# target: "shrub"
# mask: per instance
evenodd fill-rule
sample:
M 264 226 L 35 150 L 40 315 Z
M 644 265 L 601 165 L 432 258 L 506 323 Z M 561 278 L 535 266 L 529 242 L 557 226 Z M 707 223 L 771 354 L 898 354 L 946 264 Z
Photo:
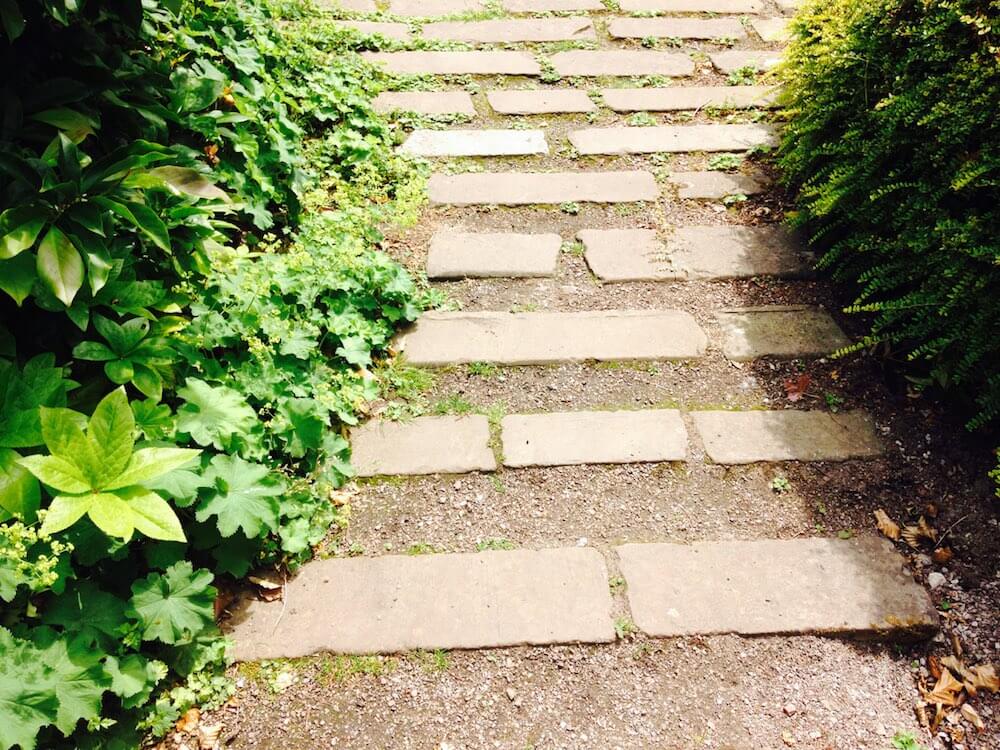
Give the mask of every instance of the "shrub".
M 870 314 L 871 332 L 855 349 L 882 342 L 894 356 L 909 362 L 909 375 L 917 384 L 938 386 L 971 406 L 970 428 L 984 427 L 1000 416 L 1000 320 L 995 303 L 1000 296 L 1000 67 L 1000 10 L 994 0 L 878 0 L 811 2 L 793 22 L 794 39 L 781 73 L 790 120 L 780 151 L 780 164 L 796 196 L 799 211 L 791 219 L 821 252 L 820 266 L 857 291 L 849 311 Z

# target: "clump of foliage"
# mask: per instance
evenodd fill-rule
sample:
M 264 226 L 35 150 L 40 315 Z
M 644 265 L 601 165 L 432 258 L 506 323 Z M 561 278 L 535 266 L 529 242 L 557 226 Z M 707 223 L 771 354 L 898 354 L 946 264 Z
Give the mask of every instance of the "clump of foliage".
M 790 120 L 780 152 L 780 163 L 799 203 L 793 221 L 822 253 L 819 265 L 857 291 L 849 311 L 870 314 L 872 333 L 854 348 L 880 343 L 896 358 L 909 361 L 909 376 L 920 385 L 938 387 L 970 403 L 970 428 L 986 427 L 1000 416 L 1000 319 L 995 310 L 1000 292 L 1000 71 L 1000 14 L 994 0 L 878 0 L 872 3 L 836 0 L 810 3 L 793 21 L 794 39 L 781 72 Z
M 394 153 L 394 132 L 370 107 L 382 79 L 352 51 L 372 42 L 333 26 L 301 3 L 263 0 L 127 0 L 114 4 L 72 0 L 0 0 L 0 67 L 11 72 L 0 91 L 0 730 L 0 748 L 136 748 L 144 735 L 165 733 L 187 707 L 222 702 L 231 690 L 222 673 L 226 644 L 215 624 L 216 585 L 264 564 L 295 565 L 341 520 L 330 494 L 351 472 L 343 426 L 356 423 L 368 402 L 390 386 L 397 368 L 381 366 L 396 327 L 415 318 L 428 301 L 424 290 L 380 250 L 380 226 L 411 219 L 421 193 L 422 169 Z

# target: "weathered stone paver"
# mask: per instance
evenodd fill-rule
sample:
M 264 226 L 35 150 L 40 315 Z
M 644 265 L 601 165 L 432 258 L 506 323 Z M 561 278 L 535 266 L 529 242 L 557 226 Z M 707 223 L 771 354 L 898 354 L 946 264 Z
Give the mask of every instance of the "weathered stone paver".
M 763 8 L 762 0 L 620 0 L 619 4 L 622 10 L 627 12 L 642 11 L 656 11 L 672 13 L 692 12 L 733 14 L 748 13 L 759 13 Z
M 615 639 L 606 565 L 596 549 L 569 548 L 561 549 L 494 551 L 462 554 L 396 555 L 319 560 L 312 562 L 284 587 L 284 602 L 254 602 L 234 618 L 235 657 L 238 661 L 299 657 L 326 651 L 351 654 L 396 653 L 419 649 L 451 649 L 582 642 L 608 642 Z
M 760 71 L 765 71 L 769 70 L 779 63 L 781 58 L 781 52 L 761 50 L 727 50 L 708 54 L 713 65 L 719 72 L 727 74 L 743 69 L 750 68 Z
M 567 202 L 596 202 L 611 203 L 655 200 L 660 193 L 654 177 L 650 172 L 638 171 L 529 173 L 512 172 L 496 173 L 474 173 L 451 175 L 435 174 L 429 179 L 428 192 L 430 202 L 438 204 L 463 205 L 491 204 L 508 205 L 553 204 Z
M 726 225 L 695 226 L 678 226 L 667 241 L 668 253 L 673 267 L 684 271 L 689 279 L 708 278 L 745 278 L 763 275 L 790 278 L 807 275 L 811 266 L 812 256 L 802 251 L 792 237 L 781 226 L 749 227 Z
M 479 11 L 484 8 L 485 0 L 390 0 L 389 9 L 392 14 L 403 16 L 424 17 L 440 16 Z
M 361 33 L 371 35 L 377 34 L 389 38 L 403 41 L 409 39 L 410 35 L 410 26 L 402 23 L 388 22 L 356 21 L 348 20 L 339 20 L 336 22 L 340 25 L 352 28 Z
M 674 126 L 593 128 L 574 131 L 569 134 L 569 141 L 581 155 L 608 154 L 634 154 L 668 152 L 708 152 L 745 150 L 759 146 L 777 144 L 776 128 L 767 124 L 702 124 Z
M 623 112 L 646 111 L 673 111 L 699 109 L 710 107 L 729 109 L 740 109 L 754 107 L 771 107 L 775 105 L 777 88 L 768 86 L 676 86 L 663 88 L 638 88 L 604 89 L 600 92 L 604 103 L 612 110 Z
M 408 91 L 406 92 L 384 92 L 379 94 L 374 101 L 374 108 L 380 112 L 404 111 L 430 115 L 462 114 L 475 117 L 476 111 L 471 96 L 468 92 L 460 91 L 437 92 L 433 91 Z
M 432 39 L 453 40 L 486 43 L 541 42 L 596 38 L 592 22 L 587 18 L 546 18 L 512 19 L 459 22 L 440 22 L 423 25 L 422 36 Z
M 501 156 L 543 154 L 548 153 L 548 147 L 543 130 L 495 130 L 474 129 L 470 130 L 414 130 L 400 148 L 403 152 L 426 156 Z
M 486 92 L 487 100 L 494 111 L 503 114 L 539 114 L 588 112 L 598 109 L 586 92 L 576 89 L 541 89 L 537 90 L 496 90 Z
M 644 75 L 687 76 L 694 72 L 694 64 L 692 59 L 683 53 L 621 50 L 607 51 L 571 50 L 557 53 L 550 58 L 551 64 L 557 73 L 562 76 L 640 76 Z
M 742 173 L 728 173 L 717 171 L 700 171 L 696 172 L 673 172 L 668 177 L 668 182 L 678 186 L 678 197 L 682 199 L 718 199 L 737 194 L 750 195 L 760 193 L 764 188 L 762 178 Z
M 426 416 L 403 422 L 372 420 L 351 431 L 352 463 L 359 476 L 445 474 L 483 470 L 490 471 L 496 468 L 495 458 L 489 446 L 489 423 L 485 416 Z
M 649 410 L 645 411 L 610 411 L 545 413 L 505 416 L 501 423 L 504 465 L 512 467 L 683 461 L 687 458 L 687 433 L 678 410 Z
M 541 277 L 554 275 L 562 242 L 559 234 L 470 233 L 449 230 L 436 233 L 431 242 L 426 267 L 428 277 L 433 279 L 499 277 Z
M 673 267 L 666 256 L 663 243 L 658 239 L 656 231 L 644 229 L 622 229 L 600 230 L 591 229 L 578 232 L 577 237 L 585 245 L 585 259 L 592 272 L 600 279 L 611 282 L 636 281 L 656 281 L 682 279 L 686 278 L 685 272 Z
M 723 335 L 722 349 L 725 356 L 732 361 L 748 361 L 762 357 L 796 358 L 828 355 L 851 343 L 827 311 L 817 308 L 800 306 L 796 307 L 761 307 L 719 312 L 717 316 Z
M 803 5 L 804 0 L 775 0 L 776 4 L 783 12 L 793 14 Z
M 868 538 L 847 540 L 823 538 L 806 539 L 704 542 L 693 544 L 629 544 L 616 548 L 633 618 L 639 629 L 651 636 L 662 637 L 732 633 L 746 635 L 809 634 L 899 637 L 931 636 L 939 622 L 927 593 L 905 569 L 905 560 L 884 539 Z
M 397 349 L 405 352 L 408 362 L 415 365 L 440 366 L 477 362 L 517 365 L 544 364 L 593 360 L 678 360 L 701 357 L 707 345 L 706 336 L 690 314 L 675 310 L 610 310 L 604 311 L 536 313 L 474 312 L 436 312 L 423 315 L 412 330 L 399 338 Z
M 694 411 L 692 416 L 709 458 L 715 463 L 731 465 L 770 461 L 839 461 L 881 455 L 881 443 L 868 416 L 858 411 L 837 413 L 785 410 L 781 411 Z
M 400 52 L 370 52 L 362 53 L 362 57 L 370 62 L 383 64 L 390 72 L 402 74 L 475 75 L 519 75 L 536 76 L 541 72 L 538 64 L 529 53 L 513 51 L 402 51 Z
M 790 19 L 786 18 L 770 18 L 768 19 L 757 19 L 752 21 L 752 26 L 755 32 L 766 42 L 783 42 L 789 40 L 789 25 Z
M 611 21 L 608 26 L 609 35 L 613 38 L 645 38 L 649 37 L 708 40 L 721 38 L 744 39 L 748 34 L 738 19 L 730 18 L 703 19 L 691 18 L 668 18 L 617 18 Z
M 501 5 L 509 12 L 515 13 L 528 12 L 532 13 L 600 10 L 606 9 L 601 0 L 501 0 Z
M 332 9 L 337 8 L 350 11 L 367 13 L 376 11 L 376 5 L 375 0 L 321 0 L 317 3 L 320 8 Z

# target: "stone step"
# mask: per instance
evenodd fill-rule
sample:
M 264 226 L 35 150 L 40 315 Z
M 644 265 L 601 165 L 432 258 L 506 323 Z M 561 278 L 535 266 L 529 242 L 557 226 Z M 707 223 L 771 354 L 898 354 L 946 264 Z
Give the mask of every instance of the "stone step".
M 529 365 L 598 360 L 681 360 L 702 357 L 707 345 L 706 336 L 690 314 L 675 310 L 610 310 L 602 311 L 534 313 L 477 312 L 433 312 L 423 315 L 412 329 L 398 339 L 397 350 L 404 352 L 409 363 L 414 365 L 443 366 L 480 362 L 514 365 Z
M 729 14 L 758 13 L 763 10 L 763 0 L 620 0 L 619 5 L 622 11 L 632 12 L 641 11 L 654 11 L 672 13 L 714 13 Z
M 489 156 L 503 156 L 548 154 L 548 147 L 543 130 L 494 130 L 479 129 L 475 130 L 414 130 L 399 149 L 404 152 L 428 157 Z
M 493 110 L 501 114 L 523 115 L 559 113 L 573 113 L 594 111 L 598 108 L 585 91 L 574 89 L 540 89 L 538 90 L 495 90 L 486 92 L 487 99 Z
M 569 135 L 570 142 L 580 155 L 657 153 L 668 152 L 710 152 L 747 150 L 759 146 L 774 146 L 778 141 L 775 127 L 767 124 L 701 124 L 695 125 L 638 127 L 616 127 L 594 128 L 572 131 Z
M 600 11 L 605 10 L 604 4 L 599 0 L 501 0 L 502 7 L 510 13 L 532 13 L 555 12 L 582 11 L 595 10 Z
M 411 34 L 409 24 L 386 22 L 358 21 L 344 20 L 337 20 L 336 24 L 351 28 L 361 33 L 370 35 L 377 34 L 392 39 L 403 41 L 408 40 Z
M 430 17 L 479 12 L 485 9 L 486 0 L 389 0 L 389 12 L 399 16 L 422 17 Z
M 678 187 L 678 197 L 682 199 L 721 199 L 730 195 L 751 195 L 760 193 L 764 190 L 763 178 L 757 176 L 740 173 L 728 173 L 717 171 L 697 171 L 695 172 L 673 172 L 668 177 L 668 181 Z
M 904 558 L 887 541 L 874 538 L 852 539 L 813 538 L 809 539 L 705 542 L 693 544 L 628 544 L 616 548 L 634 622 L 641 631 L 655 638 L 732 633 L 743 635 L 813 634 L 826 635 L 860 635 L 909 639 L 932 636 L 939 626 L 938 617 L 926 592 L 906 570 Z
M 376 8 L 375 0 L 320 0 L 317 4 L 320 9 L 339 9 L 364 13 L 370 13 L 375 12 Z
M 760 36 L 763 41 L 774 43 L 789 41 L 790 33 L 789 29 L 790 19 L 786 18 L 769 18 L 753 20 L 751 25 L 756 33 Z
M 591 230 L 578 231 L 577 238 L 585 246 L 585 259 L 591 271 L 599 278 L 607 282 L 681 280 L 686 278 L 686 273 L 672 264 L 655 230 L 631 229 Z
M 793 14 L 804 4 L 804 0 L 775 0 L 777 6 L 782 12 Z
M 768 86 L 678 86 L 662 88 L 638 88 L 604 89 L 600 93 L 606 106 L 615 111 L 624 112 L 647 111 L 670 111 L 691 110 L 713 107 L 725 109 L 738 109 L 775 106 L 777 88 Z
M 237 661 L 299 657 L 322 652 L 358 654 L 407 652 L 416 649 L 462 649 L 586 642 L 591 644 L 615 640 L 607 570 L 601 554 L 593 548 L 493 551 L 476 553 L 344 558 L 312 561 L 284 587 L 284 602 L 253 602 L 236 614 L 231 632 Z
M 446 474 L 496 470 L 496 461 L 489 444 L 490 436 L 488 420 L 485 416 L 426 416 L 400 422 L 373 420 L 351 430 L 352 463 L 358 476 Z
M 641 171 L 527 173 L 515 172 L 491 173 L 474 173 L 451 175 L 433 174 L 428 183 L 429 200 L 434 204 L 463 205 L 495 204 L 503 205 L 559 204 L 565 202 L 588 202 L 613 203 L 655 200 L 660 193 L 653 174 Z
M 402 111 L 430 115 L 444 115 L 459 114 L 471 117 L 477 115 L 470 93 L 462 91 L 449 91 L 445 92 L 429 91 L 408 91 L 406 92 L 384 92 L 379 94 L 374 101 L 376 111 L 383 112 Z
M 550 62 L 557 73 L 562 76 L 641 76 L 645 75 L 688 76 L 694 72 L 694 61 L 684 53 L 619 50 L 615 51 L 570 50 L 557 53 L 550 58 Z
M 801 306 L 785 307 L 759 307 L 724 311 L 717 314 L 723 336 L 722 351 L 727 358 L 734 361 L 749 361 L 764 357 L 797 358 L 826 356 L 841 348 L 848 346 L 850 341 L 829 314 L 820 308 Z
M 721 73 L 728 74 L 747 68 L 751 68 L 761 71 L 768 71 L 781 61 L 781 53 L 767 50 L 726 50 L 708 54 L 713 66 Z
M 593 25 L 589 18 L 581 17 L 573 18 L 549 18 L 505 19 L 459 22 L 440 22 L 423 25 L 422 34 L 425 38 L 434 39 L 464 41 L 480 43 L 504 43 L 560 41 L 581 39 L 591 40 L 596 38 Z
M 434 279 L 505 277 L 542 277 L 554 275 L 562 243 L 560 235 L 554 234 L 470 233 L 452 230 L 437 232 L 432 239 L 427 260 L 427 277 Z
M 868 416 L 859 411 L 836 413 L 786 410 L 782 411 L 694 411 L 692 416 L 709 458 L 715 463 L 729 465 L 784 461 L 841 461 L 882 455 L 882 445 Z
M 362 52 L 362 57 L 369 62 L 382 64 L 390 72 L 400 74 L 452 75 L 518 75 L 535 76 L 540 75 L 540 66 L 529 53 L 513 51 L 403 51 L 399 52 Z
M 514 467 L 683 461 L 687 459 L 687 432 L 678 410 L 649 410 L 645 411 L 610 411 L 547 413 L 505 416 L 501 423 L 504 465 Z
M 725 38 L 741 40 L 746 38 L 747 32 L 738 19 L 733 18 L 700 19 L 696 18 L 615 18 L 608 24 L 608 32 L 612 38 L 636 38 L 640 39 L 649 37 L 706 40 Z

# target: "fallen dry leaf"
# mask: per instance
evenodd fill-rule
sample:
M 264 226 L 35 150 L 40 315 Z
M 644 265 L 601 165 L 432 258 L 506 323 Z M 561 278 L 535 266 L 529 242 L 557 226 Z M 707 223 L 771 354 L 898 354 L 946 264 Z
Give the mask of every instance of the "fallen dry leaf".
M 934 550 L 932 554 L 932 559 L 939 564 L 946 564 L 953 558 L 953 552 L 950 547 L 941 547 Z
M 178 721 L 175 726 L 176 731 L 183 733 L 193 733 L 198 727 L 200 720 L 200 712 L 198 708 L 191 708 L 183 714 L 183 716 Z
M 936 531 L 929 525 L 924 516 L 921 516 L 916 526 L 905 526 L 901 533 L 902 539 L 911 547 L 915 549 L 919 549 L 923 540 L 932 543 L 936 541 Z
M 970 704 L 966 703 L 961 706 L 961 715 L 980 732 L 984 731 L 985 727 L 983 720 L 978 713 Z
M 216 750 L 219 745 L 219 738 L 222 728 L 222 723 L 213 725 L 200 727 L 198 734 L 199 746 L 200 750 Z
M 784 385 L 788 401 L 793 402 L 799 401 L 806 393 L 811 383 L 811 378 L 808 374 L 804 373 L 796 377 L 785 380 Z
M 930 724 L 930 721 L 927 712 L 927 703 L 920 701 L 915 704 L 915 712 L 921 727 L 928 728 Z
M 900 538 L 900 526 L 891 520 L 891 519 L 883 509 L 874 511 L 874 515 L 877 527 L 882 534 L 891 540 L 895 541 Z
M 948 669 L 944 668 L 936 682 L 933 690 L 929 692 L 923 691 L 924 700 L 939 707 L 946 705 L 955 706 L 960 703 L 960 696 L 963 689 L 963 683 L 957 680 Z M 939 722 L 940 718 L 936 716 L 934 721 Z
M 926 505 L 925 510 L 926 515 L 932 518 L 936 518 L 938 514 L 938 508 L 935 503 L 931 502 Z
M 954 655 L 960 659 L 962 658 L 964 651 L 959 637 L 957 633 L 953 632 L 950 635 L 950 641 Z
M 993 664 L 983 664 L 967 670 L 972 674 L 971 684 L 974 690 L 984 689 L 994 693 L 1000 692 L 1000 679 Z M 970 694 L 975 695 L 974 691 L 970 691 Z
M 928 656 L 928 670 L 932 678 L 935 680 L 939 679 L 942 673 L 942 660 L 938 657 L 934 655 Z

